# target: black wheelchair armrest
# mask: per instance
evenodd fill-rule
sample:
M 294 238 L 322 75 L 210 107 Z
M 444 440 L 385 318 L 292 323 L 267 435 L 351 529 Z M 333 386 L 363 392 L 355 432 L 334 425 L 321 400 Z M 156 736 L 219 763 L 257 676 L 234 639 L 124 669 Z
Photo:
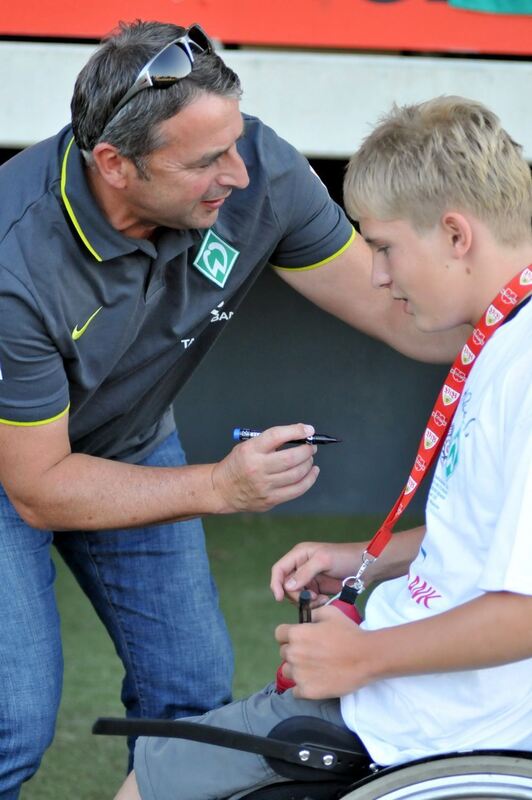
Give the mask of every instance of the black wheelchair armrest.
M 312 780 L 330 780 L 334 776 L 352 774 L 355 769 L 359 769 L 369 766 L 369 758 L 352 744 L 358 740 L 348 732 L 312 717 L 296 717 L 279 724 L 265 737 L 193 722 L 177 720 L 100 718 L 93 724 L 92 733 L 99 735 L 148 736 L 171 738 L 181 738 L 248 752 L 264 756 L 275 770 L 285 777 L 296 779 L 313 771 Z M 339 733 L 335 736 L 330 734 L 333 728 Z

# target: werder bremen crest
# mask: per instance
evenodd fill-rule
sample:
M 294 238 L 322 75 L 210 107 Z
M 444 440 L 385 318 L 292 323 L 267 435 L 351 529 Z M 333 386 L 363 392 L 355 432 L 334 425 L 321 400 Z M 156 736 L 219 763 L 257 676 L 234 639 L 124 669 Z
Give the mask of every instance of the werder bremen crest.
M 199 251 L 193 263 L 196 268 L 200 272 L 208 279 L 223 289 L 240 252 L 228 244 L 210 228 L 204 237 Z

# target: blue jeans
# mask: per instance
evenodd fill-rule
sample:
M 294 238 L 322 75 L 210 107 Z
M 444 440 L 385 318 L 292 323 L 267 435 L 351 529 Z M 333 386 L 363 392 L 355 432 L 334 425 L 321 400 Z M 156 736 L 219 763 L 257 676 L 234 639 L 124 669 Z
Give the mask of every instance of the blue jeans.
M 202 526 L 198 519 L 148 528 L 110 531 L 56 533 L 29 528 L 19 516 L 0 487 L 0 799 L 17 800 L 21 784 L 35 773 L 45 750 L 52 741 L 61 691 L 63 665 L 58 614 L 54 594 L 54 568 L 49 550 L 53 542 L 68 565 L 109 632 L 125 670 L 121 696 L 128 716 L 169 718 L 196 715 L 230 701 L 233 664 L 231 644 L 219 607 L 217 593 L 210 573 Z M 184 464 L 185 456 L 174 433 L 141 463 L 152 466 L 175 466 Z

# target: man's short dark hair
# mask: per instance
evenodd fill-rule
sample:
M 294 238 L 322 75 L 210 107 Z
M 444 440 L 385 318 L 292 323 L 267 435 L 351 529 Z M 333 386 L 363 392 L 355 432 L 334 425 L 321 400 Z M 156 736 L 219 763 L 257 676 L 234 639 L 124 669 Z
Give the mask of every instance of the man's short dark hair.
M 128 24 L 121 22 L 116 31 L 106 38 L 78 75 L 71 103 L 72 123 L 75 141 L 89 163 L 93 148 L 103 140 L 115 146 L 122 155 L 132 160 L 142 173 L 142 160 L 163 143 L 157 128 L 160 123 L 176 114 L 202 92 L 237 98 L 241 95 L 240 79 L 215 52 L 195 54 L 193 68 L 189 75 L 168 88 L 162 89 L 149 88 L 138 93 L 108 122 L 113 109 L 128 90 L 145 64 L 160 50 L 185 32 L 185 28 L 170 23 L 138 21 Z

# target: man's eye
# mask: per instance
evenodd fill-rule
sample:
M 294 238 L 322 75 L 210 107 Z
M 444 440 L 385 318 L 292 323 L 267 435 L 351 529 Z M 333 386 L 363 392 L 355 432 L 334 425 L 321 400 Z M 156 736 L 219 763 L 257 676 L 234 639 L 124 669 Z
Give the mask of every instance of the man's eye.
M 382 253 L 386 255 L 387 255 L 389 250 L 389 246 L 380 246 L 382 247 L 378 247 L 376 251 L 378 253 Z
M 217 162 L 220 157 L 221 156 L 217 155 L 206 162 L 200 165 L 200 168 L 204 169 L 209 167 L 213 165 Z

